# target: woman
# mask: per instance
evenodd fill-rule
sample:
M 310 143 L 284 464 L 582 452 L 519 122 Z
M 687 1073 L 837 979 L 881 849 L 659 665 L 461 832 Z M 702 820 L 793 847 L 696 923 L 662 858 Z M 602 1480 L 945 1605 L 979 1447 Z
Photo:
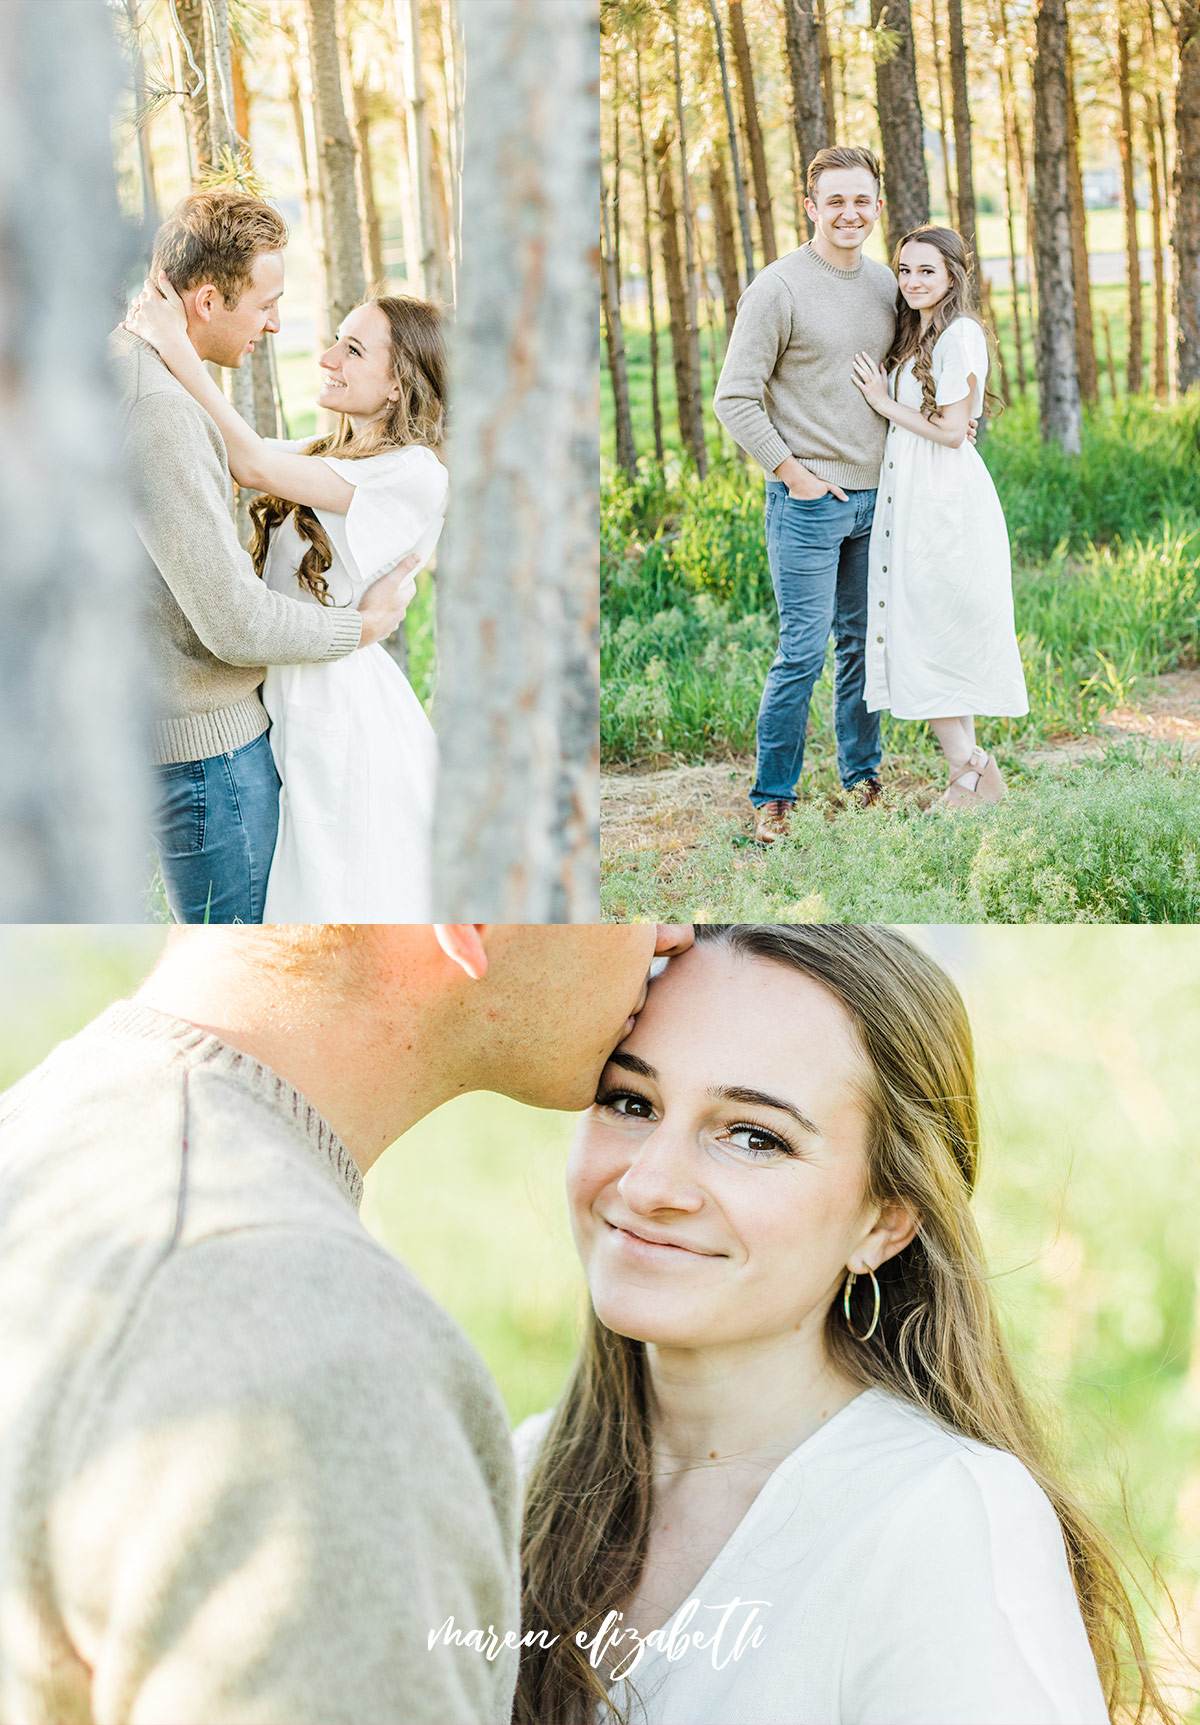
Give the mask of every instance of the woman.
M 902 1725 L 1101 1725 L 1122 1689 L 1122 1643 L 1132 1645 L 1145 1704 L 1170 1719 L 1146 1667 L 1136 1620 L 1109 1547 L 1058 1480 L 1001 1340 L 969 1201 L 977 1164 L 977 1115 L 970 1033 L 960 997 L 941 970 L 900 934 L 877 928 L 708 927 L 655 984 L 634 1029 L 613 1054 L 570 1157 L 567 1194 L 593 1306 L 582 1356 L 558 1408 L 518 1428 L 518 1460 L 528 1472 L 523 1549 L 523 1654 L 515 1717 L 525 1725 L 627 1718 L 656 1725 Z
M 881 368 L 863 353 L 855 361 L 854 380 L 873 409 L 890 420 L 869 547 L 868 606 L 866 705 L 871 712 L 887 707 L 896 718 L 929 720 L 950 767 L 943 802 L 955 809 L 999 801 L 1006 791 L 998 766 L 975 742 L 974 714 L 1018 716 L 1029 710 L 1014 624 L 1009 544 L 1001 505 L 983 460 L 966 439 L 968 421 L 983 409 L 988 363 L 986 331 L 974 307 L 967 250 L 956 230 L 927 224 L 903 238 L 892 261 L 898 281 L 896 333 Z
M 155 347 L 174 375 L 215 420 L 227 446 L 231 474 L 240 485 L 265 493 L 250 506 L 255 529 L 251 552 L 257 572 L 276 590 L 313 603 L 352 605 L 370 583 L 412 551 L 425 563 L 438 541 L 445 509 L 448 475 L 438 455 L 445 425 L 445 359 L 437 310 L 418 300 L 383 296 L 353 309 L 319 362 L 325 377 L 316 403 L 341 415 L 337 432 L 316 441 L 263 439 L 246 424 L 208 374 L 187 337 L 183 304 L 164 275 L 155 293 L 149 282 L 125 326 Z M 373 645 L 331 663 L 268 667 L 262 693 L 281 782 L 279 831 L 265 898 L 265 922 L 422 922 L 430 915 L 433 801 L 437 750 L 431 725 L 406 678 L 381 645 Z

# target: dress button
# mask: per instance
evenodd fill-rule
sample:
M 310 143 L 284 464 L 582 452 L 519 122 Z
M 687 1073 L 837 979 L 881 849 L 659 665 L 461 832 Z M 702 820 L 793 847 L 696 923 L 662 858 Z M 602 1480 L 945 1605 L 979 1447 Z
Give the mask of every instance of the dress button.
M 889 461 L 888 465 L 889 469 L 893 468 L 894 464 L 893 462 Z
M 878 635 L 877 640 L 877 644 L 883 644 L 884 637 Z
M 883 574 L 887 572 L 887 566 L 885 565 L 882 570 Z
M 890 535 L 890 530 L 885 530 L 885 537 L 891 536 Z
M 889 505 L 892 501 L 890 495 L 887 499 Z
M 879 601 L 880 608 L 882 608 L 886 605 L 884 599 Z

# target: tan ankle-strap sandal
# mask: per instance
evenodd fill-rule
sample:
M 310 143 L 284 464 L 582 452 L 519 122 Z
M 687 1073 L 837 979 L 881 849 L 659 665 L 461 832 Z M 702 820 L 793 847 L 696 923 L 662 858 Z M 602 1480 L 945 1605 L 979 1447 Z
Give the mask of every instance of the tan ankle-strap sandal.
M 967 761 L 950 781 L 940 800 L 948 806 L 962 808 L 998 803 L 1007 795 L 1007 788 L 993 757 L 976 747 Z M 978 779 L 974 788 L 969 787 L 961 781 L 976 774 Z

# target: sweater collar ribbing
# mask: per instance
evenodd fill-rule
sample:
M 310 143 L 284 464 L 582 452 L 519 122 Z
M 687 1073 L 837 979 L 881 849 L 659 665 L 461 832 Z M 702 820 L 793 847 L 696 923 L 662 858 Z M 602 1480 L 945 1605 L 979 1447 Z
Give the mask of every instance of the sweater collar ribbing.
M 831 264 L 817 253 L 809 240 L 801 249 L 817 267 L 831 276 L 844 280 L 854 280 L 862 274 L 866 263 L 865 256 L 860 252 L 858 264 L 852 269 L 846 270 Z
M 189 1065 L 201 1064 L 226 1076 L 259 1100 L 265 1101 L 277 1117 L 289 1124 L 313 1154 L 328 1166 L 357 1210 L 363 1195 L 363 1177 L 347 1146 L 309 1100 L 289 1081 L 253 1056 L 229 1046 L 213 1033 L 194 1024 L 133 1001 L 119 1001 L 104 1011 L 82 1034 L 113 1035 L 152 1042 L 188 1058 Z

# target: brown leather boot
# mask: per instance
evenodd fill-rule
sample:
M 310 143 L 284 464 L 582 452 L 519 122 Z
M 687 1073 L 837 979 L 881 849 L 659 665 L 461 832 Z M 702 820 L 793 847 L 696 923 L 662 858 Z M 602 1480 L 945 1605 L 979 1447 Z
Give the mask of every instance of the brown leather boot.
M 852 788 L 852 794 L 858 806 L 864 809 L 869 807 L 879 801 L 883 793 L 883 787 L 879 778 L 873 776 L 856 782 Z
M 789 800 L 774 799 L 757 808 L 756 815 L 755 838 L 758 843 L 769 844 L 787 836 L 788 822 L 793 805 Z

